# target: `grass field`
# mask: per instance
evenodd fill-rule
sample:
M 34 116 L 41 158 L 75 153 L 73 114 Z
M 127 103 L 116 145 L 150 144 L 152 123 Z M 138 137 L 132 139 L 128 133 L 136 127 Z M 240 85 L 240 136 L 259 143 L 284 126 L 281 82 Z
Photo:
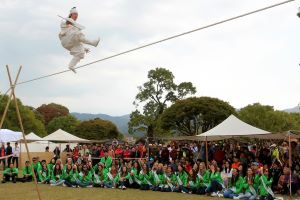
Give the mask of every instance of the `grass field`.
M 147 191 L 143 191 L 132 189 L 123 190 L 115 189 L 89 188 L 78 188 L 56 187 L 52 187 L 48 185 L 39 185 L 40 190 L 42 199 L 49 200 L 65 200 L 69 199 L 76 200 L 97 200 L 101 199 L 110 200 L 156 200 L 160 199 L 165 200 L 200 200 L 204 199 L 208 200 L 212 200 L 217 199 L 211 197 L 195 195 L 190 194 L 172 193 L 167 193 Z M 32 183 L 9 183 L 1 184 L 0 182 L 0 195 L 1 199 L 14 200 L 27 200 L 31 200 L 38 199 L 34 184 Z

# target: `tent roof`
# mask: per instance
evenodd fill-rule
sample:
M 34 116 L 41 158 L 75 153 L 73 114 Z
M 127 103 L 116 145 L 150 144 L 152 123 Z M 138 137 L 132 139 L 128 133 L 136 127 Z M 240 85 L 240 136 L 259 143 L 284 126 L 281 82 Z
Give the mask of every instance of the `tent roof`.
M 255 135 L 261 135 L 270 134 L 270 132 L 257 128 L 246 123 L 242 121 L 233 115 L 230 115 L 228 118 L 221 123 L 215 127 L 206 132 L 196 136 L 200 137 L 205 138 L 206 136 L 208 141 L 219 140 L 228 139 L 234 137 L 239 137 L 248 136 L 255 137 Z
M 64 142 L 62 141 L 69 142 L 82 142 L 89 141 L 84 139 L 83 139 L 73 135 L 63 130 L 59 129 L 58 130 L 43 138 L 42 139 L 44 140 L 51 141 L 55 141 Z
M 42 138 L 35 134 L 35 133 L 32 132 L 30 133 L 25 136 L 26 140 L 44 140 Z
M 6 143 L 7 142 L 19 141 L 22 137 L 22 133 L 21 132 L 17 132 L 7 129 L 0 129 L 0 143 L 2 142 Z

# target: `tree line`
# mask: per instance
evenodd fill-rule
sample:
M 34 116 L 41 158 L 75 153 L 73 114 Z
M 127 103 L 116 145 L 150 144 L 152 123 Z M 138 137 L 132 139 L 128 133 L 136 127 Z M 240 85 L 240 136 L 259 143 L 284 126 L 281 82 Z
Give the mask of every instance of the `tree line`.
M 273 132 L 278 132 L 290 130 L 300 130 L 300 113 L 290 113 L 276 110 L 271 106 L 258 103 L 251 104 L 238 110 L 227 102 L 217 98 L 200 96 L 202 97 L 193 96 L 196 94 L 196 87 L 190 82 L 175 83 L 175 77 L 172 72 L 164 68 L 156 68 L 148 71 L 148 79 L 145 83 L 138 87 L 138 91 L 133 104 L 136 108 L 130 115 L 130 120 L 128 124 L 128 133 L 133 135 L 136 133 L 143 133 L 149 137 L 180 135 L 192 136 L 202 133 L 214 127 L 233 114 L 245 122 L 262 129 Z M 36 108 L 31 107 L 24 105 L 18 98 L 18 102 L 26 134 L 33 132 L 42 137 L 53 132 L 59 128 L 77 136 L 87 139 L 98 140 L 112 138 L 119 138 L 123 136 L 112 122 L 98 118 L 85 121 L 80 121 L 70 114 L 69 109 L 65 106 L 54 103 L 44 104 Z M 14 104 L 10 104 L 9 111 L 4 123 L 3 128 L 20 131 Z M 2 116 L 8 97 L 0 94 L 0 118 Z

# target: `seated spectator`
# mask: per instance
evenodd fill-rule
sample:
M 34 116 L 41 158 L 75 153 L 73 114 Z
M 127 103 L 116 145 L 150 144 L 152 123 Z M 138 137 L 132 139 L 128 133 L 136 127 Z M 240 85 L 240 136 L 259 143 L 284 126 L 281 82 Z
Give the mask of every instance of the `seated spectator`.
M 297 192 L 298 187 L 298 183 L 297 176 L 294 174 L 292 174 L 290 180 L 290 169 L 288 167 L 284 167 L 283 171 L 283 175 L 280 176 L 278 183 L 278 188 L 280 192 L 280 193 L 285 195 L 289 194 L 289 185 L 291 179 L 291 187 L 293 195 L 294 194 Z
M 18 169 L 14 167 L 13 163 L 10 163 L 9 168 L 5 169 L 3 172 L 3 178 L 2 183 L 5 183 L 10 181 L 14 183 L 16 183 L 18 175 Z
M 22 182 L 31 182 L 33 179 L 32 167 L 30 165 L 29 161 L 26 161 L 25 164 L 25 166 L 23 170 L 23 175 Z

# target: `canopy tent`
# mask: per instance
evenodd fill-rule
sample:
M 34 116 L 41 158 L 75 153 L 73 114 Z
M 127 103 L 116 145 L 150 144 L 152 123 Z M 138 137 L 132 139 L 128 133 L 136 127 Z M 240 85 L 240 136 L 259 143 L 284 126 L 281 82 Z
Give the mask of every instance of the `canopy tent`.
M 59 142 L 87 142 L 88 140 L 83 139 L 73 135 L 61 129 L 58 129 L 58 130 L 43 138 L 41 139 L 43 140 Z
M 35 141 L 44 140 L 42 138 L 35 134 L 35 133 L 32 132 L 30 133 L 25 136 L 26 140 L 31 141 Z
M 204 133 L 197 135 L 201 139 L 199 140 L 204 140 L 211 141 L 228 139 L 236 137 L 247 137 L 257 138 L 256 136 L 266 135 L 270 135 L 271 133 L 267 131 L 257 128 L 246 123 L 242 121 L 233 115 L 230 115 L 228 118 L 221 123 L 215 127 Z
M 22 134 L 21 132 L 17 132 L 7 129 L 0 129 L 0 143 L 4 143 L 9 142 L 18 141 L 22 138 Z

